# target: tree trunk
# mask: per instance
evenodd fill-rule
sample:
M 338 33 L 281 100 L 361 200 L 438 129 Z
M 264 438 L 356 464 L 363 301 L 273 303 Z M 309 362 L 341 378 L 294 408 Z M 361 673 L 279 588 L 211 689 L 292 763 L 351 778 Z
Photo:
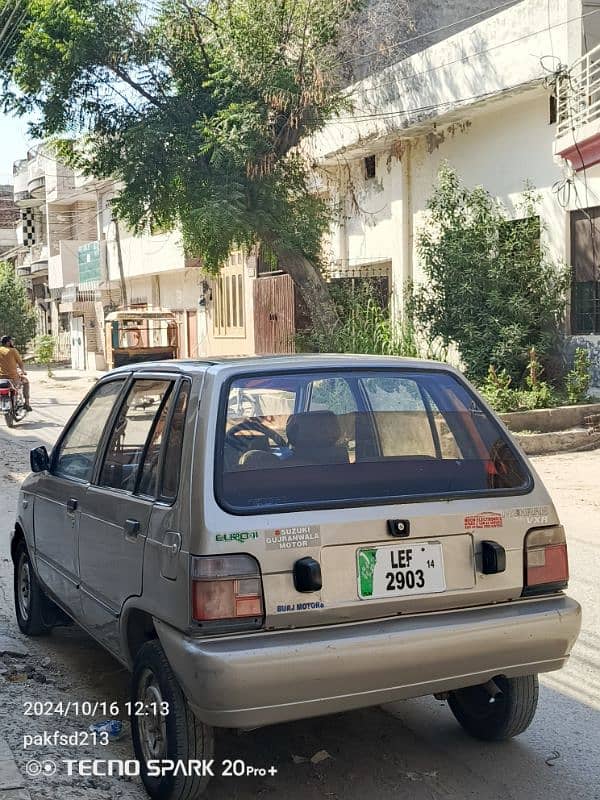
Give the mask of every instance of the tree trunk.
M 324 279 L 316 267 L 306 258 L 273 242 L 269 242 L 270 247 L 278 258 L 280 266 L 289 274 L 300 293 L 310 315 L 314 328 L 323 333 L 329 333 L 337 327 L 339 323 L 338 313 Z

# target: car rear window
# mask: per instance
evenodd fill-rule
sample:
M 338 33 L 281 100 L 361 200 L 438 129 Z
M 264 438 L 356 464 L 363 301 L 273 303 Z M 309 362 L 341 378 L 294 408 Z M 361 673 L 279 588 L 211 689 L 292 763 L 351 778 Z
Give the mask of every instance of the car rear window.
M 225 387 L 222 397 L 215 475 L 217 501 L 227 510 L 244 514 L 268 511 L 360 505 L 394 501 L 483 494 L 510 494 L 528 491 L 532 481 L 524 463 L 506 435 L 469 388 L 450 372 L 431 370 L 384 370 L 352 371 L 263 374 L 236 378 Z

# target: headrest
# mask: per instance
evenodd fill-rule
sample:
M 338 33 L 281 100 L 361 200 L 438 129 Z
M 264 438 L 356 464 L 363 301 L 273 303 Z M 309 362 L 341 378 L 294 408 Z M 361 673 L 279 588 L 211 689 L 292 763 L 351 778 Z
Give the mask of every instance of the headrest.
M 338 442 L 341 433 L 337 416 L 330 410 L 320 410 L 311 412 L 296 414 L 289 417 L 286 427 L 286 432 L 289 444 L 294 448 L 319 447 L 330 446 Z

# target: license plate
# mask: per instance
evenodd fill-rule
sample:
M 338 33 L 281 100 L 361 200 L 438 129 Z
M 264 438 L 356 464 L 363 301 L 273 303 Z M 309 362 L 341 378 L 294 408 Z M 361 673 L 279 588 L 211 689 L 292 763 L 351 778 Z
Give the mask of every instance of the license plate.
M 357 552 L 357 573 L 359 598 L 365 599 L 424 594 L 442 592 L 446 590 L 441 542 L 416 542 L 411 544 L 361 548 Z
M 5 412 L 10 411 L 11 406 L 10 405 L 10 400 L 4 399 L 1 402 L 1 408 L 2 412 Z

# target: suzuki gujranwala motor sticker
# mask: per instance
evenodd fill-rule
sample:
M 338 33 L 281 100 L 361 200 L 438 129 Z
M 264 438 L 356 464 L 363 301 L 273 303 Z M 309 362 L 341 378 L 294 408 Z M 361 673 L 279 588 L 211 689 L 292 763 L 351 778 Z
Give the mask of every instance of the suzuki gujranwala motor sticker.
M 300 526 L 277 529 L 265 533 L 266 548 L 269 550 L 300 548 L 312 547 L 321 543 L 320 526 Z

